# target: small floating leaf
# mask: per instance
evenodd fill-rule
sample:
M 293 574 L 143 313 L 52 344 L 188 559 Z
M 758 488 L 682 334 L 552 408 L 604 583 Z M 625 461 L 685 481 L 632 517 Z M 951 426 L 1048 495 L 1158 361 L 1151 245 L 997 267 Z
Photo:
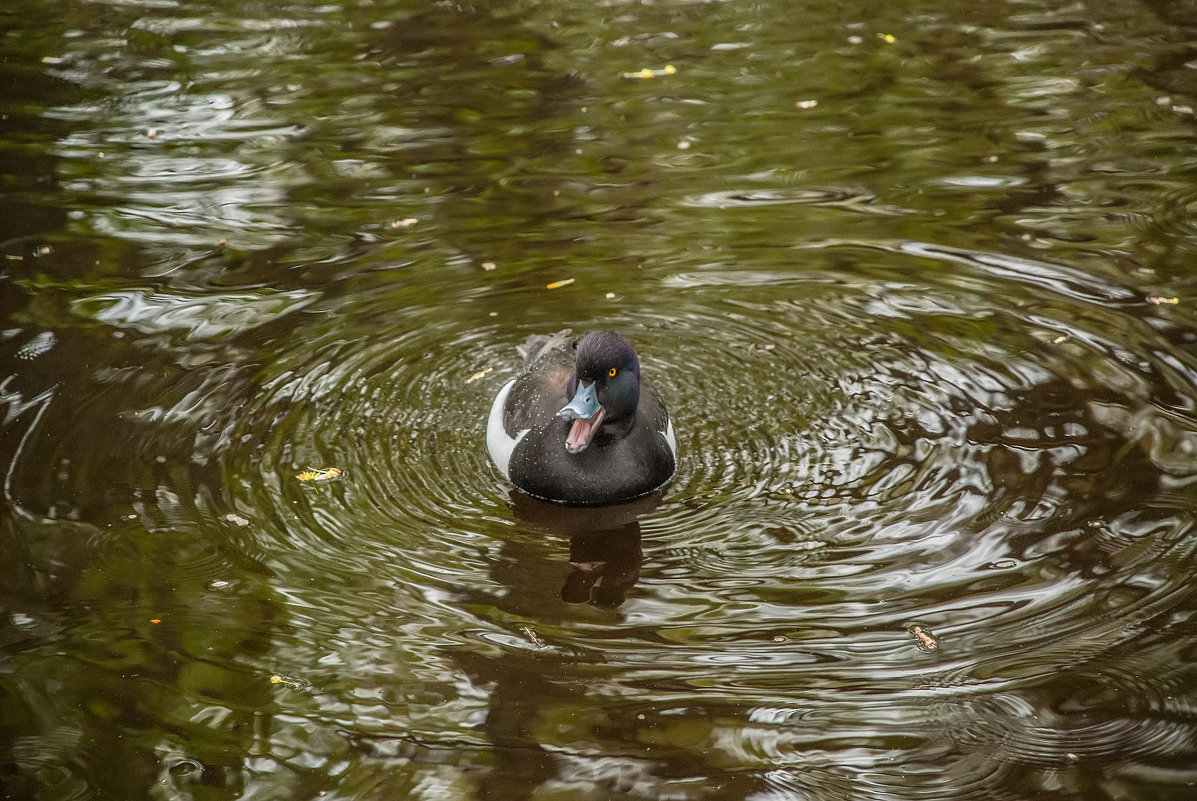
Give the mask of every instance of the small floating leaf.
M 1167 304 L 1168 305 L 1175 305 L 1179 303 L 1179 297 L 1164 297 L 1152 296 L 1147 298 L 1149 302 L 1155 305 Z
M 572 278 L 552 282 L 546 285 L 546 289 L 552 290 L 560 288 L 574 283 L 576 279 Z
M 282 684 L 293 689 L 303 689 L 305 686 L 305 682 L 287 677 L 280 674 L 273 674 L 269 680 L 272 684 Z
M 536 648 L 543 648 L 547 647 L 546 644 L 530 626 L 522 626 L 520 629 L 527 637 L 531 644 Z
M 475 382 L 493 371 L 494 367 L 489 367 L 475 373 L 469 377 L 465 382 L 468 384 Z
M 627 72 L 621 73 L 621 77 L 628 79 L 646 79 L 675 74 L 678 70 L 672 65 L 667 65 L 662 69 L 658 69 L 644 68 L 635 72 Z
M 296 478 L 301 481 L 325 481 L 337 478 L 342 474 L 342 469 L 335 467 L 328 468 L 309 468 L 301 473 L 297 474 Z
M 921 626 L 917 625 L 912 625 L 908 630 L 918 639 L 918 644 L 921 650 L 930 651 L 934 651 L 939 647 L 936 639 L 933 634 Z

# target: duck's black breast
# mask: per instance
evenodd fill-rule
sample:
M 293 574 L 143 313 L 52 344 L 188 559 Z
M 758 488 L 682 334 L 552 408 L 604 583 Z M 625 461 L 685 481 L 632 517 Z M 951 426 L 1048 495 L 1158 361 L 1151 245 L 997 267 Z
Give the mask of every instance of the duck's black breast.
M 676 462 L 672 448 L 663 433 L 668 425 L 668 417 L 659 395 L 649 386 L 643 386 L 641 402 L 634 425 L 623 436 L 609 437 L 600 433 L 589 447 L 578 453 L 569 453 L 564 446 L 571 422 L 555 416 L 556 408 L 547 421 L 530 429 L 514 448 L 509 465 L 509 478 L 518 489 L 537 498 L 575 505 L 598 505 L 630 500 L 649 494 L 667 484 L 675 472 Z
M 523 371 L 495 398 L 487 431 L 487 442 L 493 461 L 521 492 L 544 500 L 573 505 L 607 505 L 646 496 L 668 483 L 676 469 L 675 447 L 668 414 L 660 396 L 650 384 L 639 380 L 639 366 L 632 365 L 639 397 L 630 421 L 613 410 L 610 425 L 600 425 L 589 445 L 573 454 L 565 447 L 573 421 L 557 414 L 570 402 L 575 386 L 577 342 L 566 330 L 553 335 L 530 337 L 519 349 L 525 360 Z

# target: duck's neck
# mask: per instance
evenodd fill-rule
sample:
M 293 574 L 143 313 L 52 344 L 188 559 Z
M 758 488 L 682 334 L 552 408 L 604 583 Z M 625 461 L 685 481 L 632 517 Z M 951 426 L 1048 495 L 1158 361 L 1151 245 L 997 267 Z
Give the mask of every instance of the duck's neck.
M 595 435 L 595 439 L 599 441 L 607 441 L 619 439 L 627 435 L 633 427 L 636 419 L 634 411 L 632 414 L 613 419 L 609 418 L 605 419 Z

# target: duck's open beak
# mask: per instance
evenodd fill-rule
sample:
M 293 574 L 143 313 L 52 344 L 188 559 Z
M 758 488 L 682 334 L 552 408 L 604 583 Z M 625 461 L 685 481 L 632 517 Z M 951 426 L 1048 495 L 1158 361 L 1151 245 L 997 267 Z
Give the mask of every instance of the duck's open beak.
M 589 445 L 605 414 L 605 410 L 597 399 L 597 389 L 594 382 L 586 383 L 579 381 L 578 388 L 573 399 L 564 407 L 556 415 L 573 421 L 566 442 L 566 450 L 571 453 L 579 453 Z

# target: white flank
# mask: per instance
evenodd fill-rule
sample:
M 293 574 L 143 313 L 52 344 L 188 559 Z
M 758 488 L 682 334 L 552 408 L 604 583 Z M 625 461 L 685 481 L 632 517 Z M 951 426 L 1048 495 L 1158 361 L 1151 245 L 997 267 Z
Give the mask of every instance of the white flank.
M 518 433 L 515 438 L 509 437 L 503 423 L 507 398 L 516 379 L 512 379 L 503 386 L 493 402 L 488 419 L 486 440 L 488 451 L 493 462 L 505 478 L 510 478 L 509 467 L 511 456 L 518 442 L 528 433 L 527 429 Z

